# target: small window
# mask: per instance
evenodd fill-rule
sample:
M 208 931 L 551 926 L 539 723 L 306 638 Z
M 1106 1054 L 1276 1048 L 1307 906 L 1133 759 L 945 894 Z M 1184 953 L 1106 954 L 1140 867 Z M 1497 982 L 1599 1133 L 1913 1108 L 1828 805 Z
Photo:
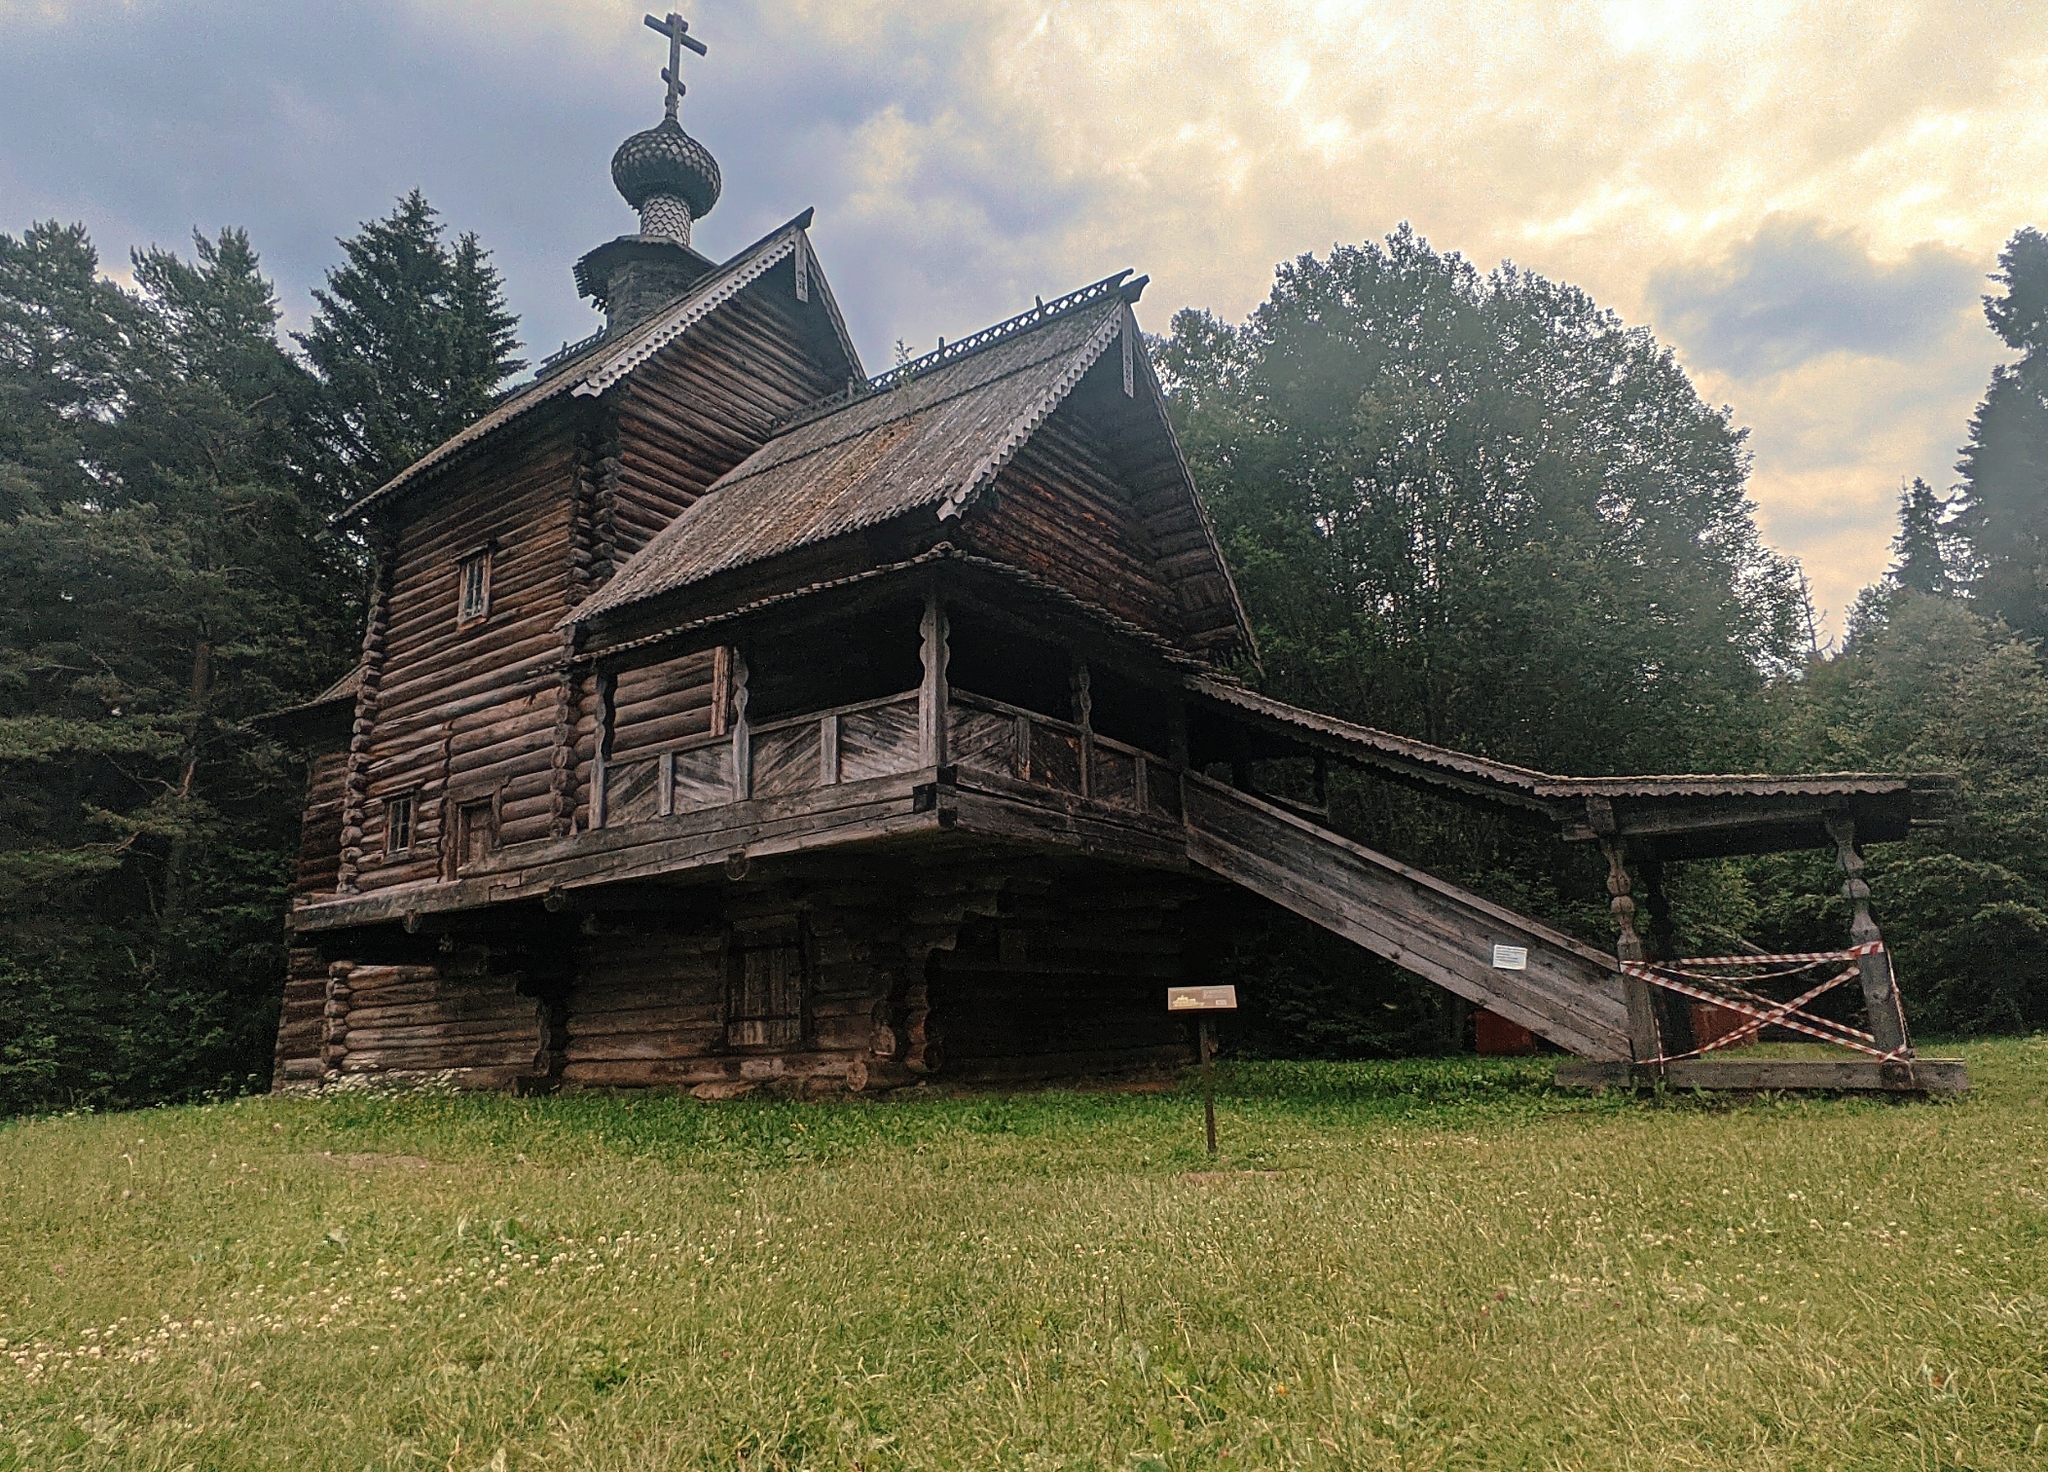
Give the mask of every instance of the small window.
M 385 803 L 385 852 L 387 856 L 398 856 L 407 853 L 413 845 L 415 818 L 415 797 L 409 793 L 390 797 Z
M 730 973 L 726 1031 L 728 1046 L 750 1048 L 800 1045 L 803 1039 L 806 980 L 805 951 L 794 921 L 760 927 L 751 934 L 735 934 L 735 951 Z
M 459 622 L 469 622 L 485 618 L 489 611 L 490 581 L 490 554 L 488 549 L 480 549 L 463 557 L 459 565 Z

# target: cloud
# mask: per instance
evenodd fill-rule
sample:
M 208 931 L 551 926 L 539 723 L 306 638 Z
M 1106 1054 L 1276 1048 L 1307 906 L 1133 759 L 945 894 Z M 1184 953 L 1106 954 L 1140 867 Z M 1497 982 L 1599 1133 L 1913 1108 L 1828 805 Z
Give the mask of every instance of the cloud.
M 1926 353 L 1953 329 L 1959 316 L 1973 315 L 1982 286 L 1981 268 L 1967 253 L 1933 242 L 1920 242 L 1894 262 L 1881 261 L 1849 231 L 1828 228 L 1823 222 L 1780 215 L 1768 218 L 1755 235 L 1732 246 L 1715 265 L 1703 270 L 1668 269 L 1651 276 L 1646 294 L 1660 332 L 1683 345 L 1690 362 L 1745 377 L 1781 373 L 1827 354 L 1845 352 L 1904 361 Z
M 1182 304 L 1243 316 L 1267 293 L 1275 261 L 1384 233 L 1400 220 L 1482 264 L 1508 256 L 1668 335 L 1709 395 L 1754 428 L 1755 492 L 1767 532 L 1807 562 L 1823 604 L 1837 608 L 1883 568 L 1897 480 L 1918 473 L 1941 485 L 1998 346 L 1968 311 L 2000 244 L 2018 224 L 2048 220 L 2048 5 L 1899 0 L 1874 8 L 1805 0 L 1300 0 L 704 0 L 692 27 L 713 49 L 691 66 L 685 123 L 721 160 L 727 193 L 697 235 L 707 252 L 730 251 L 812 204 L 820 253 L 863 354 L 880 366 L 897 338 L 925 347 L 1125 265 L 1154 277 L 1140 313 L 1155 328 Z M 633 224 L 605 172 L 616 142 L 658 117 L 662 55 L 636 0 L 0 0 L 0 230 L 52 215 L 87 221 L 110 262 L 149 240 L 182 246 L 192 225 L 246 224 L 301 320 L 334 243 L 414 184 L 494 251 L 535 351 L 588 332 L 596 320 L 569 283 L 575 257 Z

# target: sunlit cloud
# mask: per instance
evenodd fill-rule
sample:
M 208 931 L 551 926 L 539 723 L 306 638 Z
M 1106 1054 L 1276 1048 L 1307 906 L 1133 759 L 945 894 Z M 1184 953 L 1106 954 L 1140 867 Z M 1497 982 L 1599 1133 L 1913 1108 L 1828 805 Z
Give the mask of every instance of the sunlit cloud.
M 706 0 L 691 22 L 713 50 L 693 71 L 685 121 L 722 159 L 728 192 L 699 239 L 726 250 L 814 203 L 820 250 L 867 357 L 884 364 L 896 338 L 923 347 L 1126 264 L 1154 276 L 1141 312 L 1156 330 L 1183 304 L 1241 317 L 1266 294 L 1275 262 L 1412 223 L 1439 247 L 1572 281 L 1673 344 L 1708 396 L 1753 429 L 1754 493 L 1767 534 L 1807 563 L 1822 609 L 1837 612 L 1884 566 L 1896 485 L 1915 474 L 1943 486 L 1997 349 L 1974 306 L 1999 245 L 2020 224 L 2048 220 L 2048 6 L 1917 1 L 1884 6 L 1765 3 L 1242 3 L 1140 0 Z M 625 0 L 477 5 L 377 0 L 340 8 L 223 0 L 0 0 L 0 229 L 51 213 L 88 219 L 109 251 L 229 220 L 250 224 L 297 312 L 340 235 L 415 183 L 497 251 L 536 345 L 582 334 L 593 321 L 568 288 L 568 262 L 630 221 L 603 173 L 612 144 L 656 115 L 659 57 Z

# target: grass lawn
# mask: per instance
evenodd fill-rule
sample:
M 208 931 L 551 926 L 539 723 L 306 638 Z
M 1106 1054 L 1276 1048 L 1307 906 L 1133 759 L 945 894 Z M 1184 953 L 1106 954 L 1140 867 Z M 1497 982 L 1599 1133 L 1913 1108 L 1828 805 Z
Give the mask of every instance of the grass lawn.
M 1538 1061 L 1242 1066 L 1226 1071 L 1220 1164 L 1203 1158 L 1195 1095 L 1089 1094 L 819 1105 L 598 1096 L 275 1099 L 0 1126 L 0 1468 L 586 1469 L 749 1468 L 2048 1468 L 2048 1037 L 1968 1047 L 1977 1092 L 1959 1103 L 1621 1101 L 1555 1093 Z

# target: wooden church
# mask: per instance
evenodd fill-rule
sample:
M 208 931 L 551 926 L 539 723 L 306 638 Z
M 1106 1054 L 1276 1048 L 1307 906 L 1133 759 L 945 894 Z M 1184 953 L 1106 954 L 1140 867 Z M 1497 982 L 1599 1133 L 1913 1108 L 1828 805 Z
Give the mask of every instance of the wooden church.
M 670 15 L 668 116 L 617 149 L 612 175 L 641 227 L 586 254 L 574 273 L 607 325 L 349 512 L 376 555 L 359 667 L 316 702 L 269 718 L 311 768 L 276 1063 L 280 1087 L 358 1076 L 447 1076 L 472 1087 L 675 1086 L 713 1098 L 763 1086 L 803 1093 L 1111 1073 L 1190 1060 L 1193 1029 L 1164 1009 L 1168 985 L 1205 982 L 1232 929 L 1279 905 L 1579 1055 L 1583 1082 L 1699 1081 L 1715 1063 L 1691 1019 L 1704 998 L 1749 1032 L 1787 1028 L 1837 1046 L 1840 1061 L 1720 1064 L 1745 1086 L 1958 1088 L 1960 1068 L 1914 1057 L 1860 874 L 1862 842 L 1901 838 L 1937 793 L 1902 776 L 1564 779 L 1433 747 L 1268 700 L 1225 672 L 1255 663 L 1254 636 L 1179 448 L 1133 312 L 1146 281 L 1119 272 L 875 377 L 862 366 L 807 233 L 810 211 L 721 261 L 697 251 L 691 233 L 721 192 L 717 163 L 676 121 L 685 22 Z M 1493 811 L 1607 853 L 1618 947 L 1590 946 L 1339 836 L 1315 806 L 1265 792 L 1272 765 L 1337 762 Z M 1660 878 L 1666 860 L 1814 845 L 1838 851 L 1857 916 L 1852 944 L 1801 975 L 1862 999 L 1861 1026 L 1768 985 L 1789 968 L 1671 959 Z

